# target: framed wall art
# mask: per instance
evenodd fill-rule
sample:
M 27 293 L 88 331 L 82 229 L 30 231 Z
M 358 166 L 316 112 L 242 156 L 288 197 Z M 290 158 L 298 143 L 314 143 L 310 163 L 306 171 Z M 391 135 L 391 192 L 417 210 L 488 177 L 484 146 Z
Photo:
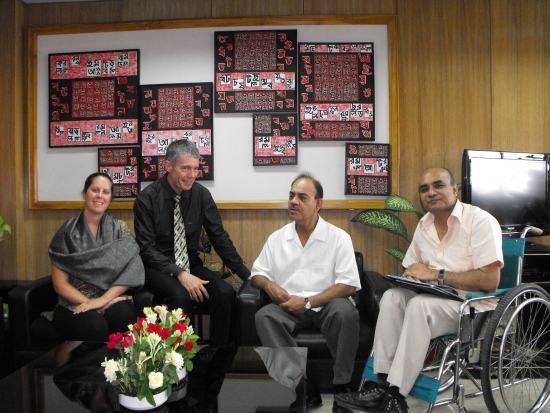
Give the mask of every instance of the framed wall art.
M 212 180 L 214 176 L 213 153 L 213 122 L 212 99 L 213 83 L 183 83 L 179 84 L 146 85 L 141 87 L 141 100 L 140 109 L 141 115 L 140 128 L 142 151 L 142 156 L 139 175 L 141 181 L 153 181 L 161 178 L 165 174 L 164 161 L 167 147 L 173 140 L 184 139 L 193 141 L 199 149 L 200 159 L 198 180 Z
M 28 209 L 78 209 L 82 207 L 80 190 L 83 180 L 98 168 L 97 147 L 83 146 L 51 149 L 49 145 L 49 92 L 48 54 L 69 54 L 76 50 L 84 52 L 98 50 L 97 45 L 108 45 L 112 50 L 139 49 L 140 63 L 139 77 L 143 85 L 153 85 L 207 82 L 215 84 L 214 62 L 216 53 L 214 40 L 216 32 L 237 31 L 276 31 L 296 30 L 301 43 L 322 44 L 327 42 L 347 44 L 351 40 L 373 43 L 376 99 L 376 143 L 391 143 L 391 193 L 398 193 L 399 161 L 397 78 L 396 16 L 295 16 L 251 18 L 174 20 L 155 22 L 147 21 L 110 24 L 29 27 L 27 57 L 29 64 L 27 84 L 28 176 Z M 310 142 L 296 142 L 299 149 L 299 165 L 277 165 L 273 167 L 258 167 L 253 165 L 253 113 L 286 114 L 299 111 L 297 106 L 289 111 L 267 111 L 243 113 L 217 113 L 213 120 L 213 128 L 216 132 L 215 147 L 215 179 L 201 182 L 212 194 L 220 209 L 285 209 L 289 183 L 301 170 L 311 172 L 324 185 L 324 209 L 382 208 L 384 201 L 381 196 L 362 195 L 345 195 L 342 189 L 346 147 L 342 141 L 314 140 Z M 131 199 L 111 203 L 111 209 L 132 209 Z M 138 143 L 142 142 L 138 124 Z M 234 185 L 245 181 L 247 185 Z M 143 181 L 141 188 L 149 183 Z
M 299 67 L 298 71 L 299 89 L 300 140 L 374 141 L 374 43 L 299 43 Z
M 258 31 L 215 31 L 215 109 L 216 113 L 249 112 L 288 112 L 296 109 L 296 82 L 297 30 L 260 30 Z
M 390 144 L 351 143 L 346 143 L 346 152 L 345 195 L 365 195 L 388 196 L 391 190 L 390 173 Z
M 140 147 L 108 147 L 106 148 L 98 148 L 98 170 L 107 174 L 113 179 L 114 189 L 113 198 L 132 198 L 137 196 L 139 192 L 138 172 L 140 155 Z
M 71 53 L 53 54 L 48 55 L 49 63 L 49 148 L 59 147 L 134 144 L 138 144 L 137 123 L 138 117 L 137 96 L 139 84 L 139 50 L 120 50 L 114 51 Z
M 253 156 L 253 166 L 268 165 L 297 165 L 298 159 L 298 151 L 296 135 L 297 127 L 297 123 L 296 114 L 254 114 L 253 119 L 253 139 L 254 143 Z

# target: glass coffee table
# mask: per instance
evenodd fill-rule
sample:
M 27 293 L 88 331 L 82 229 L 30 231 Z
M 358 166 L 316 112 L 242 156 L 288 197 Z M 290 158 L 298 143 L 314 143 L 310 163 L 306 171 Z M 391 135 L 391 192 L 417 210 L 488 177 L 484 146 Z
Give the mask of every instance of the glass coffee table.
M 219 413 L 272 413 L 288 412 L 288 407 L 295 399 L 294 385 L 304 372 L 308 348 L 275 349 L 247 347 L 231 348 L 214 348 L 207 346 L 200 350 L 194 360 L 194 370 L 188 373 L 185 386 L 177 393 L 181 398 L 148 411 L 152 413 L 162 412 L 201 413 L 216 405 Z M 117 357 L 118 351 L 108 349 L 104 343 L 81 342 L 66 342 L 0 381 L 0 411 L 6 413 L 23 413 L 96 412 L 127 411 L 123 406 L 117 406 L 117 398 L 113 386 L 106 382 L 100 363 L 107 358 Z

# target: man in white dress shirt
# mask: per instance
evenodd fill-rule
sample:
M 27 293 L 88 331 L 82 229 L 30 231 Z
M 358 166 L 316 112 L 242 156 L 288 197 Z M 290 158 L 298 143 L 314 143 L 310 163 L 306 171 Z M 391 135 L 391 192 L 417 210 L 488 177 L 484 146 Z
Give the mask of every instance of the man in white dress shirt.
M 496 219 L 480 208 L 459 202 L 457 198 L 458 189 L 452 173 L 444 168 L 430 168 L 423 173 L 419 185 L 419 193 L 423 206 L 428 212 L 419 222 L 411 244 L 402 263 L 405 269 L 403 276 L 418 281 L 423 281 L 453 287 L 463 298 L 468 291 L 493 291 L 498 287 L 503 260 L 501 229 Z M 337 403 L 349 410 L 376 410 L 386 413 L 406 413 L 408 408 L 405 400 L 422 369 L 431 338 L 455 333 L 459 314 L 460 302 L 426 294 L 417 294 L 405 288 L 392 288 L 385 292 L 381 301 L 374 341 L 374 369 L 378 376 L 378 383 L 369 382 L 361 392 L 335 396 Z M 479 311 L 493 310 L 496 304 L 493 300 L 483 300 L 475 303 L 474 307 Z
M 318 213 L 323 203 L 323 189 L 319 182 L 307 174 L 300 174 L 292 184 L 288 201 L 289 216 L 294 221 L 271 234 L 254 264 L 251 273 L 253 285 L 267 292 L 272 301 L 257 312 L 255 318 L 257 332 L 264 346 L 271 347 L 297 347 L 293 334 L 297 330 L 307 328 L 318 328 L 325 336 L 334 361 L 334 385 L 336 393 L 349 389 L 359 337 L 359 316 L 351 296 L 361 289 L 358 270 L 351 238 L 346 232 L 324 221 Z

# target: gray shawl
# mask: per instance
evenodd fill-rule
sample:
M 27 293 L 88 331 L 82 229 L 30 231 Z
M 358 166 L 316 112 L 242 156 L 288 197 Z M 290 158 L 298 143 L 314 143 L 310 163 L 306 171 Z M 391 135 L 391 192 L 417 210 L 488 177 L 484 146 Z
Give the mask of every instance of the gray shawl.
M 99 225 L 96 238 L 94 238 L 85 220 L 83 210 L 79 215 L 66 221 L 54 236 L 49 247 L 49 255 L 52 263 L 57 267 L 71 276 L 87 284 L 105 291 L 114 286 L 138 287 L 144 284 L 145 273 L 143 264 L 139 254 L 139 248 L 133 236 L 124 237 L 119 223 L 106 210 Z

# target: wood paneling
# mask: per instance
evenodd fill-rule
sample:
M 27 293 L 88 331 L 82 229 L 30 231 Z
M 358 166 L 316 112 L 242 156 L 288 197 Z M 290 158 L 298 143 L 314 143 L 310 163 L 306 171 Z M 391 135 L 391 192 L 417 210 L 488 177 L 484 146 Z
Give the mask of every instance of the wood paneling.
M 304 0 L 304 15 L 343 15 L 347 14 L 352 15 L 373 15 L 377 14 L 396 15 L 396 0 L 365 0 L 361 1 L 353 0 L 341 0 L 337 1 L 331 0 Z
M 298 15 L 396 14 L 398 23 L 398 69 L 400 152 L 400 192 L 418 206 L 417 181 L 422 170 L 429 166 L 440 165 L 451 168 L 460 180 L 460 156 L 465 147 L 512 150 L 550 150 L 548 135 L 550 124 L 550 79 L 548 75 L 550 46 L 550 3 L 546 0 L 459 0 L 455 1 L 365 0 L 309 0 L 297 1 L 215 0 L 208 2 L 165 0 L 154 2 L 143 0 L 115 0 L 82 4 L 64 3 L 25 6 L 25 25 L 41 25 L 129 21 L 133 20 L 214 17 Z M 13 242 L 0 244 L 0 265 L 7 268 L 0 277 L 12 279 L 16 271 L 20 279 L 38 278 L 48 272 L 47 246 L 56 229 L 75 211 L 28 211 L 22 199 L 27 188 L 18 187 L 8 168 L 4 168 L 1 182 L 0 214 L 17 218 L 20 242 L 28 245 L 28 254 L 17 251 L 19 258 L 15 263 Z M 250 266 L 269 234 L 289 221 L 284 210 L 221 210 L 224 223 L 241 255 Z M 399 244 L 405 250 L 407 242 L 385 232 L 348 222 L 358 211 L 338 209 L 321 211 L 323 218 L 350 232 L 356 249 L 365 254 L 366 268 L 385 273 L 397 273 L 400 265 L 383 251 L 387 246 Z M 17 55 L 13 39 L 19 28 L 13 21 L 15 0 L 1 0 L 0 28 L 2 56 L 9 56 L 0 68 L 0 89 L 8 101 L 13 97 L 11 79 L 16 80 L 15 72 L 23 72 L 24 62 Z M 23 158 L 23 150 L 9 142 L 12 138 L 23 140 L 24 132 L 17 131 L 17 115 L 8 111 L 10 118 L 0 137 L 3 148 L 0 161 L 9 163 Z M 132 223 L 132 211 L 114 211 L 113 215 Z M 406 213 L 403 217 L 412 233 L 417 219 Z M 5 194 L 18 200 L 8 200 Z
M 490 0 L 455 1 L 451 2 L 427 1 L 413 2 L 405 0 L 398 0 L 398 10 L 399 104 L 401 183 L 401 194 L 410 199 L 417 199 L 417 182 L 423 170 L 431 166 L 450 167 L 459 181 L 463 148 L 490 148 L 491 143 L 490 26 Z
M 224 0 L 212 0 L 212 17 L 241 17 L 264 16 L 294 16 L 303 15 L 303 2 L 294 0 L 260 1 L 250 0 L 234 0 L 230 1 Z
M 69 2 L 37 4 L 29 4 L 25 5 L 25 26 L 46 25 L 59 25 L 89 23 L 102 23 L 123 21 L 123 0 L 107 0 L 105 1 L 100 1 L 73 3 Z
M 153 1 L 149 0 L 122 0 L 123 4 L 123 21 L 156 20 L 183 19 L 208 18 L 212 17 L 211 2 L 200 0 L 157 0 Z
M 11 0 L 0 0 L 0 55 L 2 59 L 0 66 L 0 94 L 3 98 L 2 113 L 0 117 L 0 164 L 2 168 L 0 183 L 0 214 L 12 228 L 12 236 L 7 235 L 8 240 L 0 243 L 0 278 L 17 278 L 16 258 L 17 254 L 17 247 L 23 238 L 17 222 L 22 210 L 21 206 L 23 193 L 22 160 L 18 155 L 22 154 L 23 143 L 22 136 L 22 118 L 23 114 L 22 95 L 22 75 L 19 69 L 21 60 L 23 6 L 19 1 Z
M 512 0 L 493 0 L 491 4 L 492 72 L 493 106 L 492 110 L 493 148 L 502 150 L 519 151 L 539 151 L 550 152 L 550 2 L 545 0 L 523 0 L 519 2 Z

